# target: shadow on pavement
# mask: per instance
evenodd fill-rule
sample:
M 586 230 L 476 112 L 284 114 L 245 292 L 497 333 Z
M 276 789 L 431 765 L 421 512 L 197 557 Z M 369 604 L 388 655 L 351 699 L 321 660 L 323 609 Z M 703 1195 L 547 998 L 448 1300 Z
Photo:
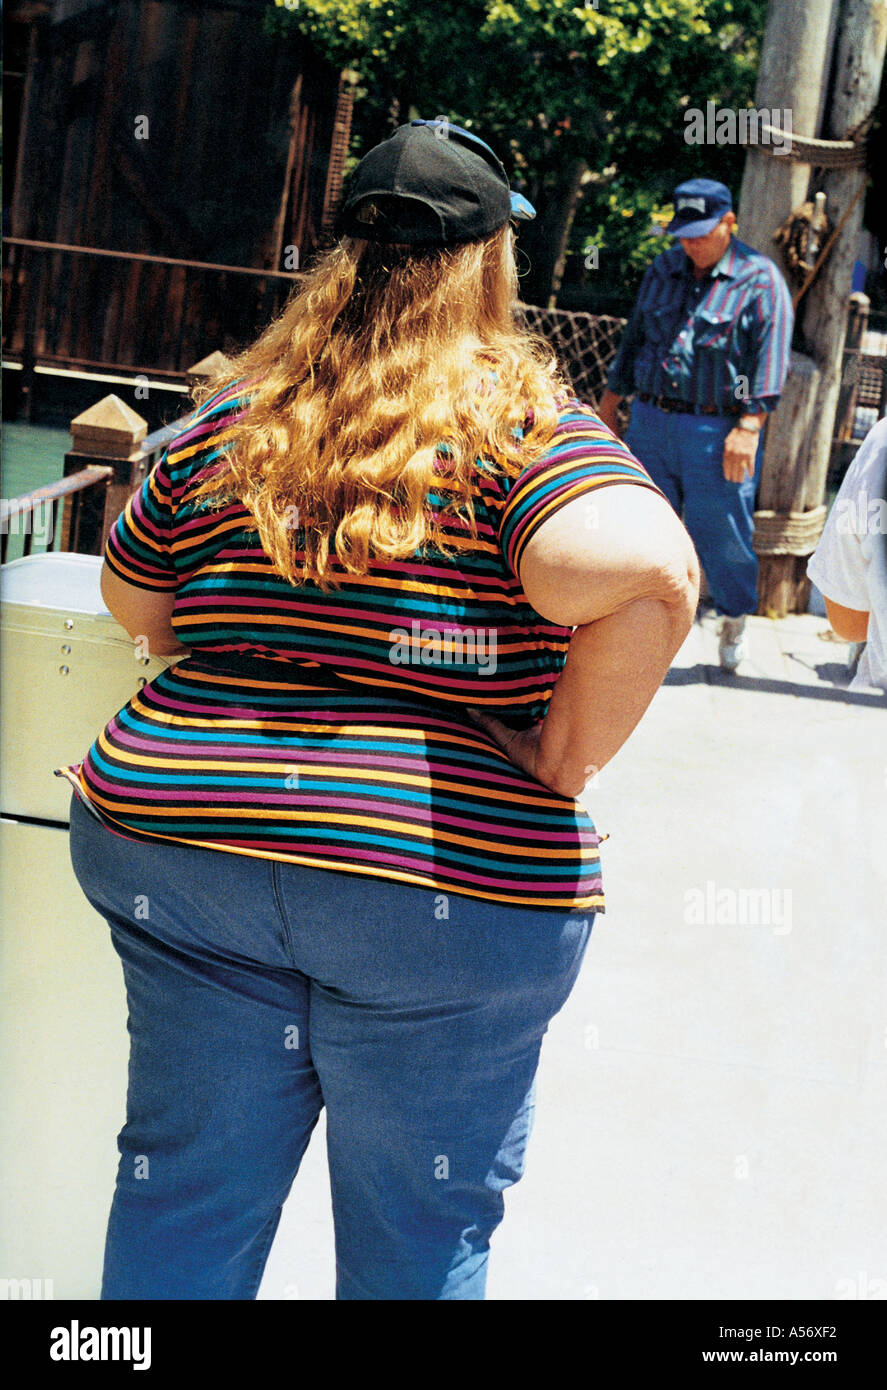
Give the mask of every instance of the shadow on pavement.
M 832 686 L 817 686 L 770 678 L 745 676 L 724 672 L 719 666 L 699 663 L 693 666 L 684 668 L 671 668 L 662 683 L 669 686 L 693 685 L 702 683 L 731 689 L 783 694 L 870 707 L 887 707 L 887 693 L 854 691 Z M 829 679 L 828 673 L 846 672 L 845 668 L 833 663 L 814 668 L 820 678 Z

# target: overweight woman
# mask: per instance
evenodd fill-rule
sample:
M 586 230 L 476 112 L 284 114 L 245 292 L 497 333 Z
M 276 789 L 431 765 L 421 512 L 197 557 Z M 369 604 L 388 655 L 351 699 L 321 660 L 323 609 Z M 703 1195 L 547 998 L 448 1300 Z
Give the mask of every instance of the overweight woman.
M 304 278 L 280 317 L 198 397 L 198 408 L 114 526 L 106 549 L 101 592 L 127 632 L 173 662 L 108 723 L 80 764 L 58 771 L 72 782 L 71 857 L 84 894 L 107 922 L 126 977 L 131 1045 L 127 1112 L 106 1242 L 103 1299 L 254 1299 L 284 1203 L 321 1110 L 325 1106 L 336 1247 L 336 1297 L 343 1300 L 482 1300 L 491 1238 L 504 1213 L 503 1193 L 523 1172 L 542 1036 L 570 993 L 603 900 L 597 832 L 576 796 L 629 738 L 692 624 L 699 579 L 693 548 L 676 514 L 626 447 L 567 388 L 546 345 L 519 327 L 512 221 L 533 215 L 489 147 L 460 129 L 421 122 L 402 127 L 357 166 L 337 243 Z

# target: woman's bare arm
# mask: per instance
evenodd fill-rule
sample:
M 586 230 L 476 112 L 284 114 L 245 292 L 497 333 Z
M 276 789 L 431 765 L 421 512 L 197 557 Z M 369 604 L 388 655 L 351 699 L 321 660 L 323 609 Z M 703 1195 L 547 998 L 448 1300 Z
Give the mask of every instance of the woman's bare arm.
M 181 645 L 171 625 L 171 619 L 175 598 L 175 590 L 152 590 L 130 584 L 123 580 L 105 563 L 102 568 L 100 579 L 101 594 L 109 611 L 134 640 L 146 639 L 148 651 L 151 655 L 164 656 L 189 655 L 189 649 Z
M 521 583 L 533 607 L 551 622 L 575 627 L 566 664 L 556 684 L 545 720 L 534 730 L 516 736 L 504 724 L 481 714 L 476 716 L 516 762 L 546 785 L 564 795 L 578 796 L 592 775 L 614 756 L 641 719 L 692 625 L 699 591 L 699 568 L 692 542 L 676 513 L 660 494 L 634 485 L 615 484 L 567 505 L 544 523 L 528 543 L 520 563 Z
M 824 596 L 827 615 L 831 626 L 836 635 L 849 642 L 860 643 L 867 641 L 869 616 L 868 610 L 856 610 L 845 607 Z
M 579 796 L 588 780 L 618 753 L 646 711 L 691 626 L 696 605 L 647 598 L 630 601 L 616 612 L 575 629 L 565 667 L 557 682 L 540 734 L 536 772 L 538 779 L 563 795 Z

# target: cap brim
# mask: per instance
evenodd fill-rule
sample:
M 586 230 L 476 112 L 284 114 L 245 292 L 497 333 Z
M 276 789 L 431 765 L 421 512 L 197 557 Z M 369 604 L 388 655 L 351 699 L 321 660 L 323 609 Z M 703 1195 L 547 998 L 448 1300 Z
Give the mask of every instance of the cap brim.
M 511 218 L 519 220 L 533 220 L 536 216 L 536 210 L 532 205 L 524 196 L 519 193 L 511 191 L 510 195 L 511 203 Z
M 726 214 L 726 211 L 713 217 L 693 222 L 683 222 L 678 219 L 673 219 L 665 229 L 668 234 L 681 238 L 691 239 L 704 236 L 714 229 Z

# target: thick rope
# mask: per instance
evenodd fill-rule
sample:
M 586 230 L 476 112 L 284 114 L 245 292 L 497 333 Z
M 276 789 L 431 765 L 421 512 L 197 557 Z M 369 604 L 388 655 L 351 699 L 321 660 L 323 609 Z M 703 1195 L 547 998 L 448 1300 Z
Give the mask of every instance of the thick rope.
M 780 512 L 765 510 L 755 512 L 753 546 L 757 555 L 787 555 L 806 556 L 812 554 L 821 535 L 827 514 L 828 507 L 824 504 L 805 512 Z
M 861 169 L 866 167 L 867 155 L 867 137 L 837 141 L 805 137 L 761 122 L 762 141 L 748 147 L 757 149 L 763 154 L 789 161 L 809 164 L 821 169 Z M 774 136 L 779 143 L 774 145 L 771 140 Z

